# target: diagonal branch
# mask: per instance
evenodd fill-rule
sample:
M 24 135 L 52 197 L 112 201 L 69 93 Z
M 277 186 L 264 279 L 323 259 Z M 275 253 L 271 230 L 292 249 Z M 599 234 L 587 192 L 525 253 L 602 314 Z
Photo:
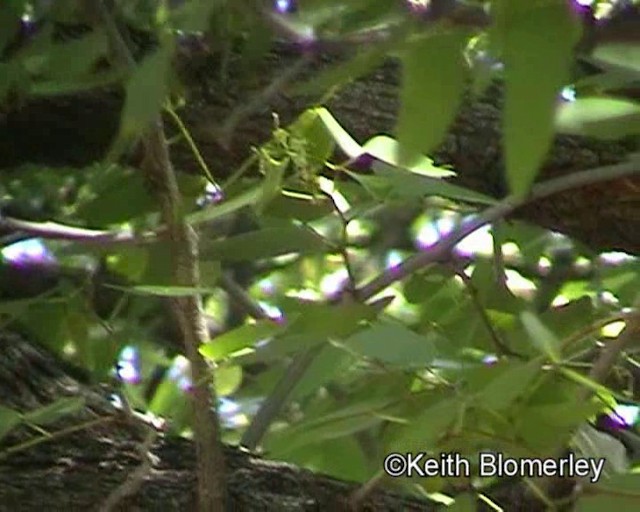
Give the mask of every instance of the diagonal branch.
M 382 273 L 367 284 L 354 291 L 355 298 L 360 301 L 367 301 L 395 282 L 401 281 L 415 272 L 429 265 L 446 262 L 456 244 L 469 235 L 486 224 L 502 219 L 524 205 L 564 191 L 600 182 L 640 173 L 640 158 L 636 158 L 621 164 L 601 167 L 564 176 L 543 182 L 534 186 L 526 197 L 510 195 L 470 220 L 442 239 L 429 250 L 410 257 L 401 264 Z M 319 347 L 315 346 L 300 353 L 295 356 L 271 395 L 264 401 L 242 439 L 241 444 L 250 449 L 255 449 L 273 421 L 281 411 L 292 391 L 320 352 Z M 372 301 L 373 306 L 378 301 Z

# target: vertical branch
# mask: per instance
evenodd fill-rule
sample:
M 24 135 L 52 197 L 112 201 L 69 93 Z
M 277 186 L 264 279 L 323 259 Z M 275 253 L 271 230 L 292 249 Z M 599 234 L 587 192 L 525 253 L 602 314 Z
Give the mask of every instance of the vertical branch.
M 198 350 L 199 345 L 207 341 L 208 335 L 205 324 L 201 299 L 198 295 L 171 298 L 171 308 L 178 322 L 186 355 L 190 363 L 193 383 L 191 402 L 194 421 L 193 425 L 197 456 L 198 496 L 200 512 L 213 512 L 225 509 L 225 486 L 224 461 L 220 436 L 219 419 L 215 408 L 216 398 L 213 386 L 213 374 Z M 159 114 L 142 137 L 144 152 L 142 167 L 145 177 L 159 205 L 162 220 L 166 227 L 172 250 L 174 284 L 184 287 L 197 287 L 199 283 L 198 246 L 196 234 L 184 217 L 181 198 L 175 173 L 171 163 L 162 120 Z M 131 70 L 135 64 L 120 32 L 111 15 L 101 0 L 94 0 L 90 4 L 94 20 L 104 26 L 108 34 L 113 60 L 116 65 Z
M 224 462 L 221 445 L 219 420 L 216 410 L 216 398 L 213 386 L 213 372 L 199 353 L 198 347 L 208 339 L 201 298 L 195 294 L 171 299 L 171 308 L 178 322 L 186 355 L 190 363 L 193 383 L 192 394 L 192 406 L 198 465 L 199 511 L 212 511 L 223 510 L 225 497 Z M 200 280 L 198 261 L 198 243 L 196 233 L 182 215 L 181 200 L 176 178 L 170 160 L 161 118 L 159 118 L 144 138 L 145 158 L 142 167 L 148 180 L 152 183 L 161 211 L 161 216 L 167 227 L 171 243 L 175 284 L 182 287 L 197 287 Z

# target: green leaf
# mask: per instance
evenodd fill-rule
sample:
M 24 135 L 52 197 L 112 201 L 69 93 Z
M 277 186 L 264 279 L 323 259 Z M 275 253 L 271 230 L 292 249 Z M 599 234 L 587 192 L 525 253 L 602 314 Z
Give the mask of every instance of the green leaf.
M 504 410 L 511 406 L 514 401 L 527 392 L 531 391 L 531 387 L 534 381 L 541 371 L 541 363 L 537 358 L 527 363 L 515 362 L 505 362 L 494 366 L 490 369 L 495 371 L 495 375 L 485 387 L 480 392 L 477 397 L 478 403 L 487 408 L 494 411 L 499 411 Z
M 557 363 L 561 360 L 560 342 L 554 333 L 544 325 L 536 315 L 528 311 L 524 311 L 520 313 L 520 319 L 531 340 L 538 350 L 549 358 L 553 363 Z
M 601 405 L 592 400 L 581 403 L 576 403 L 574 398 L 564 402 L 532 406 L 522 409 L 515 418 L 515 434 L 529 447 L 538 452 L 544 452 L 556 450 L 562 439 L 568 441 L 572 433 L 576 428 L 601 409 Z
M 225 261 L 242 261 L 273 257 L 291 253 L 306 254 L 324 253 L 330 250 L 329 244 L 312 229 L 300 226 L 292 226 L 281 228 L 268 228 L 246 233 L 208 244 L 208 250 L 218 259 Z
M 556 125 L 559 131 L 571 134 L 598 138 L 606 140 L 615 140 L 630 135 L 640 133 L 640 104 L 623 99 L 600 97 L 584 97 L 572 102 L 565 103 L 560 107 L 556 119 Z
M 470 493 L 464 493 L 455 497 L 454 503 L 450 505 L 446 508 L 446 512 L 473 512 L 477 510 L 476 502 L 477 500 L 475 495 Z
M 425 408 L 417 415 L 405 426 L 401 427 L 389 444 L 387 452 L 410 452 L 430 450 L 434 448 L 439 438 L 446 435 L 449 429 L 458 416 L 461 405 L 455 397 L 449 397 Z
M 401 168 L 421 176 L 438 179 L 455 176 L 455 172 L 435 165 L 431 159 L 421 154 L 414 155 L 409 161 L 411 165 L 407 165 L 398 158 L 400 148 L 398 142 L 392 138 L 384 135 L 380 135 L 372 138 L 367 141 L 362 148 L 363 152 L 375 158 L 381 162 L 388 164 L 394 167 Z
M 116 289 L 136 295 L 166 297 L 182 297 L 214 293 L 218 290 L 214 288 L 177 286 L 143 285 L 129 287 L 125 287 L 113 285 L 104 285 L 105 287 Z
M 527 193 L 548 151 L 553 135 L 553 121 L 555 109 L 561 89 L 569 80 L 570 64 L 573 58 L 573 49 L 580 36 L 580 22 L 570 3 L 563 0 L 540 2 L 515 2 L 511 0 L 500 0 L 496 8 L 496 27 L 493 35 L 501 42 L 505 69 L 506 94 L 504 112 L 504 147 L 508 181 L 512 192 L 521 195 Z
M 315 166 L 319 166 L 323 165 L 333 152 L 336 144 L 319 113 L 324 109 L 315 107 L 304 111 L 293 124 L 288 127 L 288 131 L 295 137 L 305 140 L 305 155 L 308 161 Z
M 344 129 L 327 109 L 323 107 L 316 108 L 316 111 L 318 116 L 341 150 L 351 159 L 355 159 L 363 153 L 362 146 Z
M 273 199 L 281 194 L 282 185 L 285 173 L 290 164 L 290 158 L 286 157 L 279 161 L 273 158 L 265 151 L 261 151 L 260 157 L 260 162 L 261 168 L 264 172 L 264 177 L 262 183 L 262 195 L 259 202 L 256 206 L 259 212 L 262 212 L 264 209 Z
M 173 48 L 169 46 L 161 46 L 156 52 L 144 59 L 140 65 L 136 68 L 127 85 L 125 102 L 121 117 L 121 136 L 125 138 L 134 137 L 148 128 L 150 124 L 159 114 L 163 105 L 168 92 L 168 78 L 173 52 Z
M 341 304 L 336 305 L 328 304 L 321 304 L 295 299 L 283 300 L 283 307 L 289 322 L 287 328 L 268 344 L 248 356 L 242 356 L 242 363 L 263 362 L 281 358 L 285 355 L 325 343 L 329 339 L 344 339 L 360 329 L 363 323 L 376 317 L 377 313 L 374 307 L 357 303 Z
M 434 343 L 429 335 L 423 336 L 419 335 L 400 324 L 396 323 L 378 321 L 368 328 L 357 333 L 345 341 L 345 345 L 350 349 L 355 351 L 365 357 L 379 361 L 405 367 L 428 366 L 433 360 L 436 354 Z
M 284 330 L 284 326 L 270 320 L 261 320 L 253 324 L 248 324 L 229 331 L 202 345 L 199 349 L 200 353 L 205 357 L 215 362 L 219 362 L 231 354 L 241 349 L 255 346 L 255 344 L 261 340 L 272 337 Z
M 92 184 L 92 188 L 87 191 L 87 198 L 80 203 L 77 208 L 77 215 L 88 224 L 95 226 L 105 226 L 127 222 L 134 218 L 153 211 L 156 207 L 155 203 L 144 183 L 144 178 L 141 172 L 113 165 L 104 169 Z
M 47 60 L 46 65 L 46 76 L 56 80 L 64 80 L 75 79 L 93 70 L 93 66 L 97 59 L 104 55 L 107 49 L 107 40 L 104 31 L 98 29 L 91 32 L 87 35 L 78 39 L 74 39 L 68 42 L 52 45 L 46 56 Z
M 403 81 L 400 96 L 401 105 L 398 116 L 397 131 L 401 152 L 401 161 L 408 162 L 415 158 L 416 153 L 429 153 L 441 142 L 455 115 L 462 97 L 466 73 L 463 51 L 469 35 L 465 32 L 449 31 L 451 32 L 433 33 L 427 37 L 420 37 L 417 41 L 411 42 L 402 55 L 403 69 Z
M 176 433 L 180 432 L 189 425 L 189 421 L 191 414 L 191 409 L 189 401 L 185 399 L 185 390 L 183 389 L 183 383 L 176 379 L 165 377 L 158 386 L 148 406 L 148 410 L 155 415 L 168 419 L 171 431 Z
M 187 216 L 187 221 L 190 225 L 195 226 L 199 224 L 206 223 L 219 219 L 246 207 L 258 204 L 262 196 L 262 186 L 255 186 L 219 204 L 213 204 L 198 212 L 192 213 Z
M 451 272 L 438 268 L 431 268 L 424 272 L 411 274 L 408 279 L 404 282 L 404 295 L 407 301 L 412 304 L 419 304 L 433 298 L 437 293 L 450 283 L 452 276 Z M 460 293 L 460 288 L 454 284 L 452 292 L 458 296 Z
M 495 200 L 478 192 L 458 186 L 441 179 L 436 179 L 426 176 L 393 168 L 386 164 L 374 163 L 373 168 L 375 175 L 370 175 L 346 171 L 348 175 L 357 181 L 375 198 L 379 200 L 409 200 L 421 198 L 427 196 L 435 196 L 473 203 L 490 205 L 495 204 Z
M 297 316 L 287 330 L 287 334 L 304 334 L 313 335 L 321 338 L 336 337 L 340 338 L 348 336 L 360 328 L 359 323 L 374 319 L 377 313 L 373 307 L 357 303 L 352 303 L 335 305 L 304 302 L 299 302 Z
M 325 411 L 319 416 L 310 418 L 285 430 L 272 434 L 267 440 L 265 447 L 269 452 L 282 454 L 304 445 L 342 437 L 352 434 L 382 423 L 384 419 L 381 413 L 390 403 L 389 397 L 374 397 L 373 399 L 356 402 L 330 412 Z
M 242 382 L 243 376 L 243 370 L 241 366 L 237 365 L 221 365 L 215 368 L 215 383 L 216 395 L 219 397 L 223 397 L 228 396 L 235 392 L 238 389 Z
M 266 208 L 264 213 L 267 215 L 280 218 L 295 219 L 305 222 L 310 222 L 325 217 L 333 212 L 333 206 L 330 200 L 323 196 L 317 197 L 306 194 L 296 193 L 292 191 L 286 190 L 283 193 L 273 199 Z
M 19 412 L 7 407 L 0 405 L 0 440 L 7 436 L 14 428 L 22 422 L 22 418 Z
M 569 368 L 559 367 L 558 370 L 562 375 L 571 381 L 584 387 L 590 390 L 595 394 L 602 395 L 608 398 L 611 394 L 610 390 L 605 386 L 598 383 L 586 376 Z
M 299 382 L 292 393 L 291 400 L 298 400 L 311 394 L 315 394 L 322 387 L 351 368 L 356 359 L 350 354 L 339 348 L 333 345 L 328 345 L 322 349 L 305 372 L 304 376 Z
M 595 49 L 590 57 L 600 64 L 605 64 L 609 67 L 621 68 L 621 69 L 629 72 L 629 78 L 633 77 L 637 79 L 640 77 L 640 45 L 636 43 L 635 44 L 629 43 L 614 42 L 598 45 Z
M 23 419 L 25 422 L 40 426 L 45 426 L 51 424 L 64 417 L 72 414 L 82 409 L 86 403 L 84 397 L 74 397 L 72 398 L 62 398 L 50 404 L 31 411 L 23 415 Z
M 617 512 L 633 512 L 637 511 L 640 504 L 640 474 L 628 474 L 624 475 L 617 475 L 602 482 L 591 488 L 588 494 L 584 493 L 578 500 L 576 507 L 576 511 L 581 512 L 600 512 L 603 510 L 614 510 Z

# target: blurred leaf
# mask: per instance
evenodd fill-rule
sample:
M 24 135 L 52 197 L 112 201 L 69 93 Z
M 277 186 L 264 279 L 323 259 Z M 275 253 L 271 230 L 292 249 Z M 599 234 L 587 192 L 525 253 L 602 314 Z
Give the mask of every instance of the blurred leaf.
M 326 216 L 333 212 L 333 206 L 330 201 L 325 197 L 314 197 L 309 195 L 297 194 L 289 191 L 285 191 L 273 199 L 266 208 L 264 212 L 266 215 L 290 219 L 296 219 L 305 222 L 310 222 Z
M 106 54 L 107 48 L 107 40 L 104 31 L 100 29 L 95 29 L 85 36 L 71 41 L 52 45 L 46 57 L 46 76 L 55 80 L 62 80 L 77 79 L 82 75 L 86 74 L 91 71 L 97 59 Z
M 332 411 L 325 411 L 317 417 L 311 417 L 285 430 L 271 434 L 265 443 L 265 449 L 272 453 L 277 453 L 281 455 L 302 445 L 320 442 L 331 439 L 335 439 L 355 433 L 371 427 L 384 421 L 381 413 L 389 403 L 389 398 L 376 398 L 371 400 L 361 401 L 341 407 Z
M 136 295 L 166 297 L 182 297 L 214 293 L 217 292 L 215 288 L 177 286 L 142 285 L 127 287 L 112 285 L 104 285 L 108 287 L 116 289 Z
M 259 157 L 261 169 L 264 173 L 262 181 L 262 196 L 256 206 L 259 212 L 263 212 L 264 209 L 273 199 L 281 194 L 282 186 L 285 173 L 290 164 L 290 158 L 286 157 L 281 160 L 277 160 L 271 157 L 268 152 L 262 151 Z
M 606 140 L 615 140 L 630 135 L 640 133 L 640 104 L 627 100 L 614 98 L 598 97 L 589 98 L 585 97 L 572 102 L 563 103 L 558 111 L 556 119 L 556 124 L 560 132 L 599 138 Z
M 455 497 L 454 503 L 450 505 L 446 508 L 446 512 L 474 512 L 477 510 L 476 503 L 476 495 L 469 493 L 464 493 Z
M 326 127 L 320 115 L 322 108 L 315 107 L 304 111 L 288 129 L 294 136 L 305 141 L 305 155 L 310 164 L 317 166 L 322 166 L 329 158 L 333 152 L 336 144 Z
M 202 345 L 199 349 L 200 353 L 205 357 L 215 362 L 218 362 L 233 353 L 243 348 L 252 347 L 259 341 L 271 337 L 284 330 L 284 326 L 270 320 L 260 320 L 253 324 L 248 324 L 224 333 L 216 337 L 210 342 Z
M 22 422 L 22 417 L 20 413 L 10 408 L 0 405 L 0 441 L 5 437 L 17 426 Z
M 418 409 L 419 413 L 410 419 L 407 425 L 402 426 L 393 437 L 386 448 L 386 453 L 397 452 L 401 453 L 432 450 L 436 447 L 436 443 L 440 437 L 444 437 L 458 415 L 461 405 L 454 397 L 449 397 L 429 406 Z
M 215 255 L 217 259 L 224 261 L 234 261 L 253 260 L 278 256 L 290 253 L 305 254 L 323 253 L 329 251 L 330 247 L 326 241 L 312 230 L 305 227 L 293 225 L 289 227 L 277 228 L 268 228 L 241 234 L 218 241 L 211 242 L 209 247 L 211 254 Z
M 262 186 L 256 186 L 242 192 L 238 195 L 228 199 L 219 204 L 212 204 L 199 211 L 192 213 L 187 216 L 187 221 L 194 226 L 219 219 L 231 214 L 245 207 L 258 204 L 262 196 Z
M 630 72 L 631 76 L 640 77 L 640 45 L 638 44 L 612 42 L 599 45 L 595 48 L 591 56 L 596 62 L 601 63 Z
M 404 281 L 404 295 L 408 302 L 412 304 L 419 304 L 434 297 L 452 278 L 451 273 L 436 267 L 436 269 L 430 269 L 424 272 L 416 273 L 411 274 L 408 279 Z M 459 287 L 455 287 L 456 293 L 460 291 Z
M 219 397 L 229 396 L 237 390 L 242 383 L 243 375 L 242 367 L 237 365 L 221 365 L 215 368 L 215 383 L 216 395 Z
M 186 381 L 171 377 L 168 371 L 165 377 L 158 386 L 148 406 L 148 410 L 155 415 L 163 417 L 170 420 L 171 431 L 178 433 L 189 425 L 191 414 L 191 405 L 189 400 L 187 400 L 185 395 L 188 391 L 185 384 Z
M 310 334 L 324 338 L 333 336 L 338 337 L 347 336 L 358 329 L 361 322 L 372 320 L 378 314 L 372 306 L 356 303 L 352 303 L 335 305 L 300 302 L 301 307 L 296 317 L 287 329 L 287 334 Z
M 149 193 L 144 181 L 144 177 L 141 172 L 116 166 L 109 166 L 101 172 L 98 178 L 91 183 L 91 189 L 87 190 L 86 198 L 78 204 L 76 215 L 88 224 L 94 226 L 101 227 L 128 222 L 133 218 L 155 210 L 156 206 L 154 200 Z
M 28 412 L 23 415 L 23 421 L 43 427 L 51 424 L 66 416 L 68 416 L 82 409 L 86 403 L 84 397 L 74 397 L 72 398 L 61 398 L 50 404 Z
M 528 446 L 537 452 L 547 453 L 556 450 L 563 440 L 568 441 L 574 430 L 601 409 L 601 405 L 592 400 L 577 404 L 573 396 L 570 400 L 543 405 L 529 406 L 519 411 L 515 419 L 515 434 Z
M 524 394 L 532 391 L 531 387 L 535 380 L 541 373 L 541 363 L 537 358 L 527 363 L 515 362 L 502 362 L 490 368 L 494 373 L 493 377 L 477 396 L 477 403 L 491 410 L 498 411 L 504 410 L 511 406 L 513 402 Z
M 121 117 L 121 137 L 127 138 L 134 137 L 148 128 L 150 124 L 160 113 L 168 92 L 168 78 L 173 50 L 170 46 L 161 46 L 158 50 L 143 60 L 133 73 L 126 87 L 126 97 Z
M 411 165 L 407 165 L 399 159 L 400 146 L 396 140 L 383 134 L 372 138 L 367 141 L 362 148 L 363 152 L 388 165 L 407 170 L 418 175 L 437 179 L 455 176 L 455 172 L 435 165 L 431 159 L 421 154 L 414 155 L 411 159 L 407 160 Z
M 560 343 L 555 334 L 544 325 L 536 315 L 528 311 L 523 311 L 520 315 L 520 319 L 525 329 L 529 335 L 529 338 L 540 352 L 545 355 L 554 363 L 560 362 L 561 356 L 560 347 Z
M 357 333 L 345 341 L 345 345 L 350 349 L 355 351 L 365 357 L 379 361 L 405 367 L 428 366 L 435 356 L 436 352 L 433 342 L 429 335 L 423 336 L 419 335 L 400 324 L 386 321 L 378 321 L 368 328 Z
M 347 171 L 347 174 L 357 181 L 375 198 L 379 200 L 409 200 L 421 198 L 427 196 L 436 196 L 478 204 L 494 204 L 495 200 L 485 195 L 448 182 L 442 179 L 436 179 L 426 176 L 393 168 L 386 164 L 373 163 L 374 175 L 368 175 Z
M 328 440 L 318 444 L 308 444 L 283 454 L 283 459 L 290 463 L 305 467 L 314 471 L 337 478 L 350 481 L 361 482 L 371 477 L 367 459 L 356 439 L 352 436 Z
M 573 55 L 573 49 L 581 34 L 580 22 L 570 3 L 563 0 L 543 2 L 514 2 L 510 0 L 500 0 L 495 7 L 496 23 L 493 35 L 501 44 L 505 69 L 506 92 L 504 114 L 504 140 L 507 175 L 511 191 L 520 195 L 525 195 L 534 180 L 541 164 L 546 155 L 553 136 L 553 117 L 561 88 L 568 82 L 570 65 Z
M 602 265 L 599 270 L 602 288 L 609 291 L 615 295 L 624 305 L 631 306 L 637 298 L 640 288 L 640 263 L 636 259 L 617 265 Z
M 403 69 L 403 80 L 400 95 L 401 104 L 397 124 L 397 132 L 401 150 L 400 161 L 409 162 L 415 158 L 415 153 L 429 153 L 441 142 L 455 115 L 462 97 L 466 73 L 466 68 L 462 52 L 468 39 L 468 33 L 451 31 L 440 33 L 432 33 L 427 37 L 421 37 L 408 45 L 402 55 Z
M 41 302 L 32 304 L 25 316 L 21 318 L 21 322 L 30 333 L 38 340 L 57 353 L 61 353 L 65 342 L 67 341 L 68 332 L 66 318 L 67 309 L 65 302 Z
M 361 145 L 346 131 L 326 108 L 320 107 L 316 109 L 316 111 L 318 116 L 322 121 L 325 127 L 331 135 L 341 150 L 351 159 L 355 159 L 362 154 L 363 151 Z
M 629 474 L 625 475 L 617 475 L 607 479 L 593 487 L 589 494 L 583 494 L 578 500 L 576 507 L 576 511 L 581 512 L 600 512 L 603 510 L 614 510 L 617 512 L 633 512 L 637 511 L 640 504 L 640 474 Z
M 629 468 L 629 457 L 627 454 L 627 449 L 623 443 L 608 433 L 599 431 L 587 423 L 583 423 L 574 435 L 571 443 L 577 455 L 585 458 L 594 459 L 605 459 L 605 464 L 603 472 L 605 477 L 611 477 L 613 473 L 625 473 Z M 593 401 L 592 404 L 598 406 Z
M 354 358 L 348 353 L 343 350 L 332 345 L 328 345 L 317 355 L 292 393 L 291 398 L 293 400 L 300 399 L 310 394 L 315 393 L 324 385 L 348 371 L 354 362 Z
M 288 325 L 285 330 L 264 346 L 259 348 L 255 353 L 237 359 L 245 363 L 265 362 L 279 359 L 286 355 L 313 347 L 326 342 L 329 338 L 344 339 L 361 328 L 364 322 L 372 320 L 378 314 L 373 307 L 357 303 L 342 304 L 334 305 L 313 303 L 296 299 L 283 300 L 283 308 L 288 319 Z

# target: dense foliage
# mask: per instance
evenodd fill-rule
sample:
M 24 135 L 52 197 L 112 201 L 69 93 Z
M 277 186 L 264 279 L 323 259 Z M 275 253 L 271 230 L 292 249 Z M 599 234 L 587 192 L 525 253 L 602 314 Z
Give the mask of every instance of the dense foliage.
M 95 93 L 120 98 L 113 134 L 93 161 L 83 151 L 108 132 L 104 125 L 84 126 L 63 145 L 20 154 L 18 140 L 37 130 L 38 118 L 7 146 L 0 168 L 0 314 L 3 326 L 46 346 L 89 383 L 111 381 L 119 401 L 162 419 L 171 434 L 187 434 L 191 426 L 189 365 L 166 298 L 201 294 L 212 340 L 199 348 L 214 373 L 224 441 L 262 448 L 270 458 L 290 461 L 340 478 L 366 482 L 381 473 L 384 455 L 393 452 L 457 453 L 475 462 L 480 451 L 496 451 L 511 457 L 555 457 L 568 446 L 582 457 L 606 457 L 605 476 L 578 499 L 582 510 L 600 510 L 605 503 L 622 510 L 640 502 L 634 466 L 640 447 L 637 431 L 639 378 L 635 336 L 640 269 L 636 254 L 603 253 L 580 242 L 510 216 L 518 207 L 548 194 L 534 184 L 557 131 L 606 140 L 636 140 L 640 131 L 640 104 L 626 93 L 640 82 L 640 45 L 619 29 L 608 32 L 585 20 L 634 7 L 631 2 L 596 2 L 590 9 L 568 1 L 425 2 L 317 0 L 270 3 L 252 0 L 163 2 L 151 0 L 96 2 L 110 7 L 113 26 L 102 24 L 85 2 L 8 0 L 0 10 L 0 125 L 22 109 L 42 101 L 64 104 Z M 505 198 L 458 184 L 455 167 L 433 159 L 464 100 L 497 85 L 504 93 L 501 125 Z M 150 185 L 143 176 L 144 150 L 137 142 L 160 113 L 163 117 L 187 223 L 198 231 L 201 282 L 195 290 L 172 282 L 171 246 Z M 387 58 L 395 59 L 400 81 L 398 119 L 392 130 L 359 140 L 327 103 L 350 82 L 375 70 Z M 497 479 L 446 476 L 404 480 L 405 488 L 463 508 Z M 226 105 L 226 115 L 194 126 L 184 121 L 203 99 L 190 57 L 207 54 L 202 72 L 215 79 L 214 101 Z M 44 423 L 82 404 L 67 401 L 42 411 L 18 411 L 0 405 L 0 437 L 23 422 Z M 256 70 L 281 50 L 301 56 L 266 85 Z M 291 122 L 271 105 L 275 96 L 303 97 L 307 106 Z M 136 60 L 129 69 L 117 66 L 113 27 Z M 239 128 L 248 118 L 268 135 L 257 143 Z M 215 143 L 214 156 L 198 146 L 203 137 Z M 56 150 L 69 158 L 63 165 L 45 157 Z M 237 79 L 253 94 L 234 97 Z M 377 112 L 363 97 L 362 119 Z M 319 55 L 328 56 L 324 65 L 306 69 Z M 223 162 L 236 162 L 237 169 L 221 168 L 215 150 Z M 559 176 L 558 192 L 573 187 Z M 530 481 L 545 496 L 545 482 Z

